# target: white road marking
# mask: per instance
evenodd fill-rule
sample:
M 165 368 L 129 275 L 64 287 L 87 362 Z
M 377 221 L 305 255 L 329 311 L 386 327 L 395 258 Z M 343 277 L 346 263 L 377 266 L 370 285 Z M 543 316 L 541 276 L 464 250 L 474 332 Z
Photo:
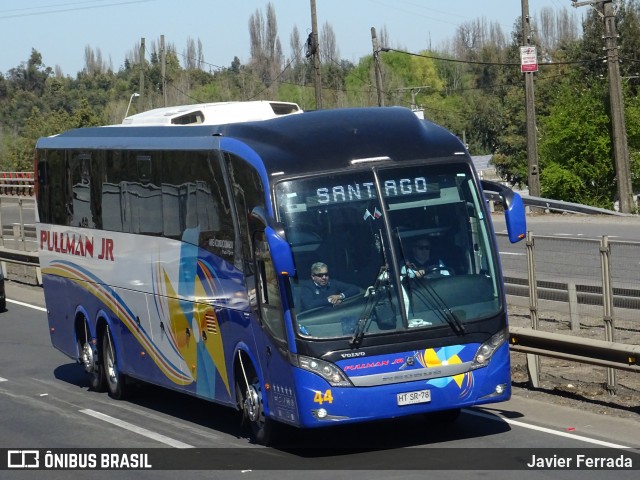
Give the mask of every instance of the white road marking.
M 2 382 L 9 381 L 7 379 L 0 377 L 0 382 Z
M 163 435 L 132 424 L 128 422 L 107 415 L 90 409 L 84 409 L 79 412 L 112 424 L 130 431 L 165 444 L 175 448 L 196 448 L 193 446 Z
M 549 434 L 578 440 L 609 448 L 626 449 L 631 448 L 631 447 L 595 439 L 571 433 L 564 432 L 543 427 L 537 426 L 514 420 L 499 416 L 471 410 L 465 409 L 465 413 L 478 416 L 484 418 L 495 421 L 502 421 L 509 424 Z
M 507 255 L 522 256 L 526 255 L 526 253 L 510 252 L 499 252 L 500 255 Z
M 15 300 L 10 299 L 6 299 L 7 302 L 26 307 L 45 312 L 47 311 L 46 308 L 30 304 Z

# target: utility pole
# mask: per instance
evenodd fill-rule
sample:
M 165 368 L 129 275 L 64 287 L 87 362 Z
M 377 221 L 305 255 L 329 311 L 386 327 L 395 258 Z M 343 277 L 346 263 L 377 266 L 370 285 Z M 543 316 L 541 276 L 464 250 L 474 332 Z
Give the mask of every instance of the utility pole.
M 141 40 L 139 52 L 140 62 L 139 98 L 138 99 L 138 112 L 144 111 L 144 73 L 145 67 L 144 69 L 145 63 L 145 39 L 144 36 Z
M 603 4 L 603 10 L 601 14 L 604 21 L 604 37 L 607 59 L 612 131 L 612 139 L 614 154 L 619 202 L 619 211 L 623 213 L 631 213 L 635 207 L 633 199 L 633 195 L 624 111 L 624 104 L 622 92 L 622 80 L 620 75 L 617 39 L 618 35 L 615 23 L 615 14 L 612 0 L 592 0 L 579 2 L 572 0 L 574 7 L 588 5 Z
M 535 108 L 535 100 L 533 76 L 534 71 L 525 71 L 525 96 L 526 118 L 527 142 L 528 172 L 528 186 L 530 195 L 536 197 L 540 197 L 540 180 L 538 163 L 537 144 L 537 132 Z M 531 25 L 529 13 L 529 4 L 528 0 L 521 0 L 522 10 L 522 19 L 523 45 L 530 48 L 532 44 L 531 37 Z M 536 61 L 536 71 L 537 69 L 537 59 Z
M 163 102 L 163 106 L 166 107 L 167 105 L 166 82 L 166 57 L 165 42 L 164 35 L 161 35 L 160 40 L 161 46 L 160 44 L 161 54 L 161 72 L 162 82 Z
M 376 85 L 378 104 L 380 107 L 384 106 L 384 95 L 382 83 L 382 75 L 380 61 L 379 57 L 380 49 L 377 39 L 376 31 L 375 27 L 371 27 L 371 33 L 373 49 L 373 56 L 375 73 Z
M 311 0 L 311 15 L 312 19 L 311 50 L 313 58 L 315 77 L 314 76 L 315 89 L 316 109 L 322 109 L 322 94 L 321 71 L 320 61 L 318 29 L 317 23 L 316 2 L 315 0 Z
M 624 105 L 620 73 L 615 18 L 612 1 L 608 1 L 603 4 L 605 28 L 605 44 L 607 55 L 612 128 L 615 161 L 617 176 L 619 203 L 619 211 L 625 213 L 631 213 L 633 209 L 633 197 L 628 147 L 624 113 Z
M 415 111 L 421 107 L 416 103 L 416 98 L 419 93 L 424 89 L 431 89 L 431 86 L 423 85 L 425 86 L 405 87 L 401 87 L 393 90 L 398 92 L 409 91 L 412 99 L 411 102 L 411 109 Z

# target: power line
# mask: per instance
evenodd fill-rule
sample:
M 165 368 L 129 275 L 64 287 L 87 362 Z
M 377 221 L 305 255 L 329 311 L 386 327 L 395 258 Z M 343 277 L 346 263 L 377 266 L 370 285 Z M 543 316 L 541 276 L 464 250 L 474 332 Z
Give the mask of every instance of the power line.
M 382 51 L 391 51 L 417 57 L 442 61 L 448 62 L 489 66 L 515 66 L 520 67 L 520 63 L 487 62 L 476 61 L 447 58 L 415 53 L 392 48 L 383 48 Z M 539 67 L 543 66 L 564 65 L 580 64 L 589 63 L 597 61 L 602 61 L 604 57 L 594 59 L 582 60 L 566 62 L 557 62 L 543 63 L 539 64 Z
M 68 3 L 63 3 L 47 5 L 42 5 L 35 7 L 26 7 L 10 9 L 6 9 L 0 10 L 0 14 L 26 11 L 44 9 L 60 7 L 74 5 L 86 5 L 87 2 L 66 2 Z M 104 1 L 113 1 L 111 0 L 93 0 L 97 2 Z
M 32 10 L 37 7 L 0 11 L 0 19 L 6 19 L 31 16 L 45 15 L 55 13 L 61 13 L 85 10 L 133 4 L 152 2 L 158 0 L 129 0 L 127 1 L 120 1 L 115 3 L 100 5 L 95 5 L 80 7 L 56 9 L 52 10 L 31 12 L 2 15 L 3 12 L 8 12 L 24 10 Z M 73 3 L 52 5 L 48 7 L 39 7 L 42 8 L 56 8 L 57 6 L 76 5 L 77 1 Z

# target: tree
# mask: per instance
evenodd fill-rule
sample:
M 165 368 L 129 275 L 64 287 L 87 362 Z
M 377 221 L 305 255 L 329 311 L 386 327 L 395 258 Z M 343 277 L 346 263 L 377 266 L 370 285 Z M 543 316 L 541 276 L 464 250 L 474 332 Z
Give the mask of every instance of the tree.
M 604 82 L 590 86 L 576 83 L 561 85 L 555 97 L 554 106 L 550 109 L 549 116 L 541 119 L 539 125 L 541 131 L 539 152 L 540 156 L 542 196 L 606 208 L 612 208 L 614 195 L 616 191 L 610 135 L 610 123 L 602 99 L 606 95 Z
M 204 56 L 202 43 L 200 39 L 197 40 L 197 42 L 193 39 L 189 37 L 187 40 L 187 45 L 183 55 L 184 59 L 184 66 L 185 70 L 201 69 L 204 64 Z
M 85 48 L 85 66 L 84 71 L 90 75 L 100 74 L 105 73 L 113 70 L 112 66 L 103 60 L 102 53 L 100 49 L 93 50 L 88 44 Z
M 278 36 L 277 21 L 275 11 L 273 4 L 268 3 L 266 9 L 266 19 L 259 10 L 252 14 L 249 21 L 250 45 L 250 56 L 249 67 L 267 87 L 273 83 L 280 73 L 283 60 L 282 48 Z
M 621 59 L 620 68 L 622 77 L 632 80 L 629 84 L 633 87 L 631 93 L 636 94 L 640 84 L 638 63 L 640 62 L 640 2 L 637 0 L 627 0 L 623 5 L 617 17 L 618 18 L 617 29 L 620 36 L 619 47 L 619 54 Z
M 52 75 L 53 71 L 50 67 L 45 67 L 42 60 L 42 55 L 36 50 L 32 48 L 30 57 L 28 61 L 15 68 L 10 69 L 8 73 L 8 80 L 15 84 L 16 90 L 21 90 L 35 94 L 37 96 L 42 94 L 45 88 L 45 84 L 48 77 Z

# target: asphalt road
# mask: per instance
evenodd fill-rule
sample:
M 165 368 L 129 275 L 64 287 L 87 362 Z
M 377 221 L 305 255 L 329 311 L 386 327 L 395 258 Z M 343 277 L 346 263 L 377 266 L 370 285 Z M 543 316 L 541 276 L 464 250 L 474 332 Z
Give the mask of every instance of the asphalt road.
M 204 471 L 173 472 L 165 470 L 105 472 L 34 471 L 30 472 L 0 471 L 0 478 L 109 478 L 117 474 L 119 479 L 152 478 L 299 478 L 300 472 L 289 468 L 304 469 L 307 478 L 424 478 L 424 471 L 410 469 L 414 462 L 426 459 L 439 467 L 439 478 L 484 477 L 487 473 L 455 469 L 478 462 L 496 478 L 513 478 L 514 472 L 500 470 L 512 447 L 522 448 L 519 458 L 531 462 L 531 453 L 543 448 L 550 455 L 599 455 L 593 448 L 604 448 L 612 454 L 620 455 L 619 448 L 640 447 L 639 422 L 604 417 L 515 395 L 510 402 L 465 410 L 456 423 L 450 426 L 435 425 L 422 418 L 408 418 L 387 422 L 312 431 L 288 430 L 288 441 L 279 449 L 269 449 L 253 445 L 240 427 L 238 415 L 234 411 L 205 401 L 151 386 L 143 386 L 131 400 L 115 401 L 106 395 L 89 391 L 87 379 L 79 366 L 50 346 L 41 289 L 11 283 L 7 284 L 9 302 L 7 311 L 0 313 L 0 449 L 95 449 L 99 452 L 111 448 L 127 448 L 134 452 L 161 448 L 163 461 L 171 463 L 173 457 L 180 463 L 179 453 L 194 448 L 208 460 L 225 467 L 216 472 Z M 517 472 L 527 478 L 603 478 L 604 471 L 568 471 L 558 469 Z M 637 478 L 637 471 L 615 471 L 615 478 Z M 259 468 L 266 465 L 283 465 L 278 472 Z M 635 469 L 640 468 L 640 459 L 636 458 Z

